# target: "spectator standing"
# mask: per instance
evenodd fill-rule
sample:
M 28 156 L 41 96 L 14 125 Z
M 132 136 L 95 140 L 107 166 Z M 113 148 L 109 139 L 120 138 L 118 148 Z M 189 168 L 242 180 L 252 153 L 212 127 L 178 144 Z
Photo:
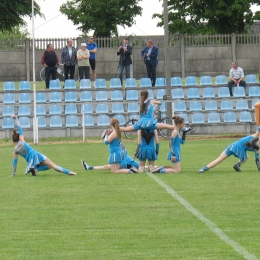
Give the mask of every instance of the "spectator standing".
M 67 46 L 62 49 L 61 58 L 61 60 L 64 65 L 64 70 L 65 80 L 69 79 L 68 78 L 68 75 L 70 75 L 70 79 L 74 79 L 75 70 L 75 66 L 77 62 L 77 52 L 75 48 L 75 47 L 71 46 L 73 45 L 73 43 L 72 39 L 68 39 L 67 42 Z
M 230 96 L 233 96 L 232 89 L 233 85 L 242 86 L 245 88 L 246 86 L 246 82 L 247 81 L 243 80 L 244 76 L 244 73 L 242 68 L 238 66 L 238 62 L 236 61 L 234 62 L 232 62 L 232 67 L 229 74 L 230 80 L 228 83 L 229 90 L 230 94 Z
M 86 43 L 82 43 L 81 45 L 81 49 L 77 51 L 77 55 L 78 63 L 79 74 L 80 80 L 84 78 L 84 73 L 85 75 L 85 79 L 89 79 L 90 77 L 90 71 L 89 56 L 90 58 L 89 52 L 86 48 Z
M 150 78 L 152 82 L 152 86 L 155 86 L 156 76 L 156 67 L 158 63 L 158 58 L 157 60 L 158 54 L 158 48 L 155 46 L 154 45 L 152 40 L 148 40 L 147 42 L 147 46 L 141 51 L 141 55 L 143 58 L 146 65 L 148 78 Z
M 45 67 L 45 77 L 46 89 L 49 89 L 50 75 L 51 75 L 53 80 L 55 80 L 57 76 L 57 66 L 59 65 L 59 61 L 57 56 L 55 52 L 53 50 L 53 46 L 52 44 L 48 44 L 47 46 L 47 50 L 43 52 L 41 60 L 41 62 Z
M 89 50 L 90 54 L 90 56 L 89 61 L 92 72 L 93 81 L 97 80 L 96 79 L 96 69 L 95 71 L 96 64 L 95 55 L 97 51 L 98 47 L 96 43 L 95 44 L 94 40 L 92 36 L 90 36 L 87 43 L 87 49 Z
M 122 76 L 124 68 L 125 68 L 126 72 L 126 78 L 130 78 L 130 66 L 132 63 L 131 55 L 132 53 L 132 46 L 129 45 L 129 40 L 130 39 L 126 38 L 123 40 L 123 44 L 119 47 L 117 51 L 117 55 L 120 55 L 119 66 L 119 75 L 121 82 L 122 86 L 123 84 Z

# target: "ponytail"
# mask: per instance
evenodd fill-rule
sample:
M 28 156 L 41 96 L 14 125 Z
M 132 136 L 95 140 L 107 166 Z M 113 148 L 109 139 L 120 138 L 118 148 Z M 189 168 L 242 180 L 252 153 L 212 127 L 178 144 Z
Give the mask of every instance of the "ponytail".
M 119 125 L 119 120 L 115 118 L 112 118 L 110 121 L 110 125 L 114 127 L 116 133 L 119 140 L 121 140 L 121 131 Z
M 140 116 L 142 115 L 144 107 L 144 101 L 148 98 L 149 94 L 150 93 L 146 90 L 142 90 L 140 94 L 141 98 L 140 105 L 140 111 L 139 109 Z
M 173 116 L 172 118 L 174 121 L 175 125 L 181 124 L 185 121 L 184 118 L 183 118 L 179 116 Z
M 19 135 L 20 137 L 19 132 L 18 134 L 16 130 L 13 130 L 12 138 L 13 142 L 18 142 L 19 140 Z

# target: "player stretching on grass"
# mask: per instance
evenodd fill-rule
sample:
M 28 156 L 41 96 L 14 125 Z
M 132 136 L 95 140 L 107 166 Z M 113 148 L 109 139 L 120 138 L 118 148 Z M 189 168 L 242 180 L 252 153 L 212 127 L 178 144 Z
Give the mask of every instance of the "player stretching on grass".
M 220 163 L 231 155 L 233 155 L 238 158 L 239 158 L 239 160 L 233 167 L 237 172 L 241 172 L 241 165 L 247 161 L 248 159 L 247 151 L 255 151 L 255 159 L 258 170 L 260 171 L 259 154 L 259 144 L 260 128 L 259 126 L 255 134 L 248 136 L 245 137 L 235 142 L 230 145 L 222 152 L 218 158 L 206 166 L 205 166 L 197 172 L 202 173 L 214 167 Z
M 49 159 L 44 155 L 36 151 L 28 144 L 24 141 L 24 134 L 19 121 L 17 117 L 13 114 L 12 118 L 16 120 L 16 124 L 18 129 L 18 134 L 15 129 L 13 132 L 12 139 L 14 143 L 15 148 L 14 149 L 13 155 L 12 172 L 12 176 L 15 176 L 18 159 L 18 155 L 20 155 L 27 161 L 26 174 L 31 172 L 34 177 L 38 171 L 42 171 L 51 169 L 51 168 L 55 170 L 56 171 L 64 173 L 70 175 L 76 175 L 76 173 L 70 171 L 55 164 Z

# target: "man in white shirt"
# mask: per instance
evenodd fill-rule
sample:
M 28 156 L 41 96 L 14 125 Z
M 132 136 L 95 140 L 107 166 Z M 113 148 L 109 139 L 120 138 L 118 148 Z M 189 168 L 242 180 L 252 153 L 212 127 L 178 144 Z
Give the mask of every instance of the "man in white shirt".
M 242 68 L 238 66 L 238 62 L 236 61 L 234 62 L 232 62 L 232 69 L 231 67 L 229 75 L 230 77 L 230 81 L 228 83 L 229 90 L 230 94 L 230 96 L 233 96 L 232 89 L 233 85 L 246 87 L 246 81 L 243 80 L 244 76 L 244 73 Z

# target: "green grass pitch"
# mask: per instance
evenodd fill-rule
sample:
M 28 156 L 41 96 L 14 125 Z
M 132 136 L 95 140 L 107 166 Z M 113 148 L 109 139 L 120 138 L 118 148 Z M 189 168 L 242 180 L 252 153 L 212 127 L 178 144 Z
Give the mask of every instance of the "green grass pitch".
M 146 174 L 112 174 L 108 171 L 84 171 L 79 161 L 82 157 L 91 165 L 107 164 L 108 150 L 103 143 L 87 143 L 41 144 L 33 147 L 47 156 L 57 164 L 76 172 L 78 176 L 67 176 L 52 170 L 39 173 L 36 177 L 24 175 L 25 165 L 24 159 L 19 157 L 16 177 L 11 179 L 12 145 L 0 146 L 1 165 L 0 170 L 0 259 L 7 260 L 79 260 L 83 259 L 98 260 L 133 260 L 212 259 L 216 260 L 229 259 L 239 260 L 246 259 L 218 237 L 201 221 L 191 213 L 154 180 Z M 207 218 L 217 225 L 227 236 L 243 247 L 257 258 L 260 258 L 260 201 L 260 173 L 256 169 L 253 153 L 249 153 L 250 159 L 242 168 L 243 172 L 235 172 L 232 168 L 237 159 L 232 156 L 215 168 L 204 174 L 195 173 L 198 169 L 215 159 L 233 139 L 213 140 L 192 140 L 188 137 L 186 143 L 182 148 L 182 174 L 155 174 L 158 178 L 168 185 Z M 168 142 L 162 140 L 160 148 L 160 157 L 156 165 L 170 164 L 165 158 L 168 148 Z M 126 143 L 129 154 L 133 154 L 136 143 Z

